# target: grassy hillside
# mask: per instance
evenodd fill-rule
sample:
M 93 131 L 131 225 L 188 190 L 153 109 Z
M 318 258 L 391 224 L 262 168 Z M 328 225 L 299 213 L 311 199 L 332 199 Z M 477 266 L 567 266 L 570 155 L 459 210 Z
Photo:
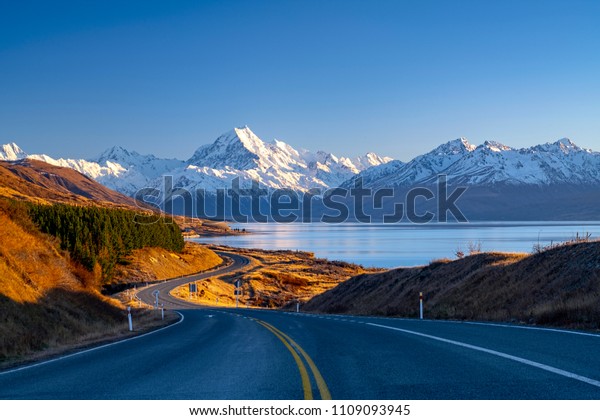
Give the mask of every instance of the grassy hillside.
M 75 243 L 86 239 L 83 227 L 76 222 L 77 218 L 59 216 L 60 223 L 68 228 L 60 239 L 41 232 L 31 218 L 31 205 L 0 198 L 0 311 L 2 318 L 0 325 L 0 366 L 30 357 L 53 353 L 109 339 L 129 335 L 125 309 L 121 302 L 102 295 L 99 290 L 101 285 L 106 279 L 100 264 L 94 264 L 91 269 L 79 258 L 73 255 L 63 242 L 70 237 L 75 238 Z M 221 260 L 216 254 L 200 246 L 185 246 L 181 253 L 160 248 L 144 248 L 116 254 L 114 248 L 100 248 L 97 256 L 117 261 L 115 268 L 117 281 L 130 282 L 158 279 L 193 273 L 219 264 Z M 135 308 L 136 331 L 153 327 L 162 323 L 149 311 Z M 86 207 L 83 215 L 97 210 L 92 207 Z M 123 233 L 124 228 L 112 233 L 116 237 Z M 109 210 L 122 214 L 123 210 Z M 108 210 L 99 209 L 99 214 Z M 87 238 L 88 243 L 95 238 Z M 104 239 L 109 238 L 105 232 Z
M 177 253 L 160 248 L 152 247 L 135 250 L 116 267 L 113 283 L 140 283 L 173 278 L 206 270 L 221 264 L 222 260 L 217 254 L 203 246 L 195 243 L 186 243 L 182 251 Z
M 14 162 L 0 161 L 0 196 L 25 201 L 40 203 L 67 203 L 83 205 L 101 205 L 111 207 L 124 207 L 137 208 L 136 204 L 133 199 L 103 186 L 78 172 L 69 168 L 58 167 L 39 161 L 28 159 Z
M 561 246 L 531 255 L 525 254 L 483 253 L 452 261 L 438 261 L 424 267 L 396 269 L 377 274 L 366 274 L 355 277 L 308 302 L 304 309 L 321 312 L 410 317 L 418 316 L 419 291 L 424 292 L 425 311 L 427 318 L 503 321 L 515 321 L 549 325 L 600 328 L 600 242 L 586 242 Z
M 132 199 L 109 189 L 71 169 L 53 166 L 39 161 L 25 160 L 14 162 L 0 162 L 0 314 L 0 366 L 108 339 L 129 335 L 125 309 L 120 301 L 103 296 L 99 289 L 110 283 L 133 283 L 191 274 L 219 264 L 221 260 L 216 254 L 200 246 L 185 246 L 178 225 L 149 210 L 140 210 Z M 150 311 L 135 308 L 136 330 L 140 331 L 161 324 Z M 190 228 L 203 231 L 202 220 L 184 220 Z
M 378 271 L 373 269 L 366 269 L 361 266 L 338 261 L 332 261 L 315 258 L 312 253 L 293 251 L 271 251 L 255 249 L 244 249 L 224 247 L 214 247 L 225 251 L 234 252 L 245 256 L 250 260 L 250 264 L 237 272 L 197 282 L 199 295 L 194 298 L 196 302 L 214 305 L 230 306 L 235 304 L 234 288 L 233 284 L 238 279 L 243 293 L 239 297 L 240 304 L 253 307 L 274 308 L 283 308 L 288 305 L 295 306 L 296 301 L 305 302 L 312 297 L 334 287 L 343 281 L 358 274 Z M 181 299 L 189 299 L 189 292 L 187 286 L 181 286 L 172 293 Z
M 125 314 L 118 302 L 104 297 L 97 291 L 87 286 L 93 274 L 70 265 L 67 259 L 56 249 L 56 245 L 51 239 L 32 230 L 26 229 L 13 221 L 4 210 L 0 210 L 0 302 L 0 311 L 4 320 L 0 323 L 0 362 L 25 354 L 67 344 L 77 344 L 115 334 L 125 328 Z

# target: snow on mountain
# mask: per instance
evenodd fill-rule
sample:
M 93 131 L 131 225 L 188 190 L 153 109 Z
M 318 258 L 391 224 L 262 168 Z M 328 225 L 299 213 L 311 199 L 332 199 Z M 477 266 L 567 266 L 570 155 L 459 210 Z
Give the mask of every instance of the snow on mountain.
M 11 160 L 27 158 L 40 160 L 54 165 L 72 168 L 110 188 L 131 196 L 141 189 L 148 186 L 163 189 L 164 175 L 172 176 L 174 187 L 201 188 L 211 191 L 221 188 L 229 188 L 233 179 L 239 178 L 243 186 L 249 186 L 252 181 L 258 181 L 262 187 L 277 188 L 287 188 L 304 191 L 314 188 L 324 189 L 336 186 L 364 169 L 390 161 L 392 158 L 380 157 L 373 153 L 357 158 L 337 157 L 330 153 L 319 151 L 314 153 L 304 150 L 299 151 L 282 141 L 264 142 L 246 126 L 232 130 L 220 136 L 212 143 L 199 147 L 191 158 L 186 162 L 173 159 L 163 159 L 130 151 L 118 146 L 113 147 L 91 160 L 56 158 L 41 154 L 28 155 L 13 143 L 2 146 L 1 160 Z
M 151 181 L 164 174 L 185 166 L 185 162 L 175 159 L 170 159 L 158 158 L 153 155 L 142 155 L 134 151 L 129 151 L 119 146 L 115 146 L 108 149 L 93 160 L 104 168 L 113 168 L 113 173 L 103 178 L 97 180 L 105 185 L 131 196 L 141 189 L 146 187 Z M 116 172 L 120 169 L 124 169 L 124 172 Z
M 150 155 L 142 155 L 136 152 L 126 150 L 118 145 L 107 150 L 93 160 L 75 159 L 55 159 L 46 155 L 27 155 L 28 158 L 39 160 L 58 166 L 69 167 L 91 178 L 112 189 L 131 196 L 141 189 L 145 187 L 154 179 L 167 172 L 184 165 L 184 162 L 174 159 L 163 159 Z
M 360 156 L 356 158 L 351 162 L 358 171 L 362 171 L 372 167 L 384 164 L 389 162 L 393 160 L 392 158 L 388 157 L 381 157 L 371 151 L 363 156 Z
M 131 152 L 119 147 L 114 147 L 106 151 L 94 160 L 60 158 L 56 159 L 44 154 L 26 154 L 16 143 L 11 143 L 0 146 L 0 160 L 18 160 L 27 158 L 42 161 L 54 165 L 73 169 L 91 178 L 112 189 L 128 195 L 134 195 L 136 191 L 146 186 L 152 180 L 166 172 L 174 169 L 179 166 L 184 166 L 184 162 L 173 159 L 163 159 L 157 158 L 152 155 L 141 155 L 136 152 Z
M 307 191 L 313 188 L 325 189 L 339 186 L 351 188 L 358 177 L 362 178 L 364 187 L 377 188 L 397 186 L 427 185 L 436 182 L 437 174 L 447 174 L 450 183 L 468 185 L 553 185 L 557 184 L 600 185 L 600 153 L 581 148 L 567 138 L 529 148 L 515 149 L 497 142 L 488 141 L 476 147 L 463 138 L 450 141 L 406 163 L 371 153 L 356 158 L 340 157 L 324 151 L 313 152 L 295 148 L 282 141 L 264 142 L 246 126 L 232 130 L 220 136 L 212 143 L 199 147 L 191 158 L 185 162 L 174 159 L 164 159 L 129 151 L 115 145 L 92 160 L 55 158 L 44 155 L 28 155 L 13 142 L 0 147 L 0 160 L 37 159 L 54 165 L 72 168 L 119 192 L 131 195 L 145 187 L 163 188 L 164 176 L 172 176 L 174 188 L 215 190 L 221 188 L 230 188 L 234 179 L 239 178 L 242 187 L 246 188 L 255 180 L 264 188 L 287 188 L 299 191 Z
M 407 163 L 403 163 L 399 161 L 392 161 L 366 170 L 360 173 L 357 177 L 362 177 L 364 187 L 379 188 L 402 185 L 409 185 L 420 184 L 442 172 L 456 162 L 470 153 L 475 150 L 475 146 L 471 145 L 465 138 L 459 138 L 448 142 L 439 146 L 430 152 L 426 154 L 419 156 Z M 345 183 L 343 187 L 351 187 L 355 181 L 355 177 Z
M 26 153 L 15 143 L 10 143 L 1 146 L 0 151 L 0 160 L 7 161 L 13 161 L 23 159 L 27 157 Z
M 28 158 L 43 161 L 52 165 L 65 167 L 73 169 L 91 178 L 109 188 L 130 196 L 134 195 L 136 191 L 144 187 L 150 180 L 134 169 L 130 169 L 115 162 L 107 161 L 103 164 L 82 159 L 66 159 L 62 158 L 56 159 L 46 155 L 35 155 L 28 155 Z
M 362 172 L 359 176 L 363 177 L 364 186 L 374 188 L 436 183 L 437 174 L 447 174 L 449 183 L 467 185 L 552 185 L 556 184 L 595 185 L 600 184 L 600 153 L 578 147 L 570 139 L 561 139 L 554 143 L 548 143 L 529 148 L 515 149 L 497 142 L 487 141 L 476 147 L 468 143 L 467 139 L 461 138 L 442 145 L 430 152 L 420 156 L 405 164 L 394 161 Z M 343 185 L 348 187 L 355 181 L 351 179 Z
M 187 167 L 173 171 L 174 185 L 209 189 L 230 187 L 233 179 L 239 177 L 242 185 L 249 185 L 253 180 L 268 188 L 287 188 L 304 191 L 314 188 L 324 189 L 334 187 L 368 167 L 390 161 L 390 158 L 383 158 L 371 153 L 355 159 L 341 157 L 322 151 L 312 152 L 296 149 L 282 141 L 264 142 L 246 126 L 234 129 L 218 137 L 214 143 L 201 146 L 187 162 Z M 154 187 L 159 183 L 153 182 Z

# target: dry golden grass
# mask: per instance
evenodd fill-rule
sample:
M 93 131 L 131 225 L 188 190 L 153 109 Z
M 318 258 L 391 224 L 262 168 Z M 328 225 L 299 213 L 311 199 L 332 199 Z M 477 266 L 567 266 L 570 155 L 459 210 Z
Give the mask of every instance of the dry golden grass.
M 222 263 L 222 259 L 215 253 L 209 249 L 199 244 L 187 242 L 182 253 L 176 253 L 165 250 L 161 248 L 147 248 L 136 250 L 121 264 L 117 268 L 114 283 L 138 283 L 157 280 L 161 280 L 188 275 L 212 268 Z
M 24 214 L 19 213 L 20 209 L 0 205 L 0 312 L 2 316 L 0 324 L 0 366 L 4 367 L 11 364 L 46 356 L 62 351 L 129 335 L 125 307 L 121 302 L 101 295 L 94 286 L 94 274 L 70 262 L 67 255 L 57 251 L 58 244 L 51 238 L 38 232 Z M 136 309 L 138 319 L 136 328 L 141 330 L 165 323 L 146 311 Z
M 40 161 L 27 159 L 23 161 L 11 162 L 0 161 L 0 196 L 26 201 L 42 203 L 58 202 L 85 205 L 102 205 L 110 207 L 122 207 L 137 208 L 136 204 L 133 199 L 103 186 L 89 178 L 72 169 L 54 166 Z
M 70 260 L 69 255 L 59 250 L 59 244 L 49 236 L 41 234 L 31 221 L 23 201 L 45 204 L 54 203 L 65 203 L 77 205 L 134 208 L 135 204 L 132 199 L 108 189 L 71 169 L 57 167 L 36 161 L 0 162 L 0 314 L 0 366 L 35 358 L 65 350 L 128 335 L 127 319 L 123 304 L 117 300 L 104 297 L 98 292 L 100 273 L 90 272 L 80 265 Z M 133 254 L 124 271 L 124 275 L 139 280 L 153 280 L 193 273 L 219 264 L 221 260 L 217 255 L 199 246 L 190 245 L 179 255 L 157 249 L 143 250 Z M 164 324 L 145 312 L 137 310 L 139 318 L 137 326 L 142 329 Z M 210 232 L 216 232 L 224 226 L 210 226 Z
M 178 298 L 191 301 L 195 303 L 204 304 L 214 306 L 223 306 L 230 307 L 235 305 L 234 286 L 231 284 L 217 278 L 211 278 L 196 282 L 198 289 L 197 294 L 190 295 L 188 285 L 181 286 L 172 291 L 171 294 Z
M 379 271 L 372 269 L 366 269 L 357 265 L 321 259 L 316 259 L 312 253 L 287 251 L 270 251 L 251 249 L 241 249 L 225 247 L 214 247 L 213 249 L 238 253 L 250 259 L 250 264 L 239 271 L 216 278 L 212 278 L 198 283 L 198 294 L 195 298 L 196 302 L 205 304 L 230 306 L 235 304 L 234 288 L 233 283 L 240 279 L 242 292 L 239 298 L 240 305 L 254 307 L 281 308 L 287 305 L 293 305 L 296 301 L 305 302 L 314 296 L 332 288 L 347 279 L 358 274 Z M 174 290 L 173 295 L 184 299 L 190 298 L 187 285 Z
M 417 317 L 419 292 L 424 292 L 426 317 L 445 319 L 469 319 L 497 321 L 513 321 L 573 327 L 600 328 L 600 242 L 570 244 L 534 254 L 481 253 L 453 261 L 435 261 L 424 267 L 396 269 L 377 274 L 357 276 L 308 302 L 305 309 L 320 312 Z

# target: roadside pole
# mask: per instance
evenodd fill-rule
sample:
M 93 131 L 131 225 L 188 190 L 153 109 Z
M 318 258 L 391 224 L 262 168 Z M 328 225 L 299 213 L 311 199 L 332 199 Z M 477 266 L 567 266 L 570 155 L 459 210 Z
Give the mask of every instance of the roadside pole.
M 131 311 L 131 307 L 128 306 L 127 308 L 128 312 L 128 317 L 129 331 L 133 331 L 132 318 Z
M 240 281 L 238 280 L 237 279 L 235 283 L 235 287 L 236 305 L 236 309 L 238 308 L 239 300 L 239 289 Z
M 296 304 L 296 312 L 299 313 L 300 304 L 298 301 Z
M 161 317 L 163 321 L 164 319 L 164 304 L 161 304 Z
M 423 292 L 420 292 L 419 295 L 419 308 L 420 318 L 422 321 L 423 317 Z
M 157 290 L 153 292 L 153 294 L 155 297 L 155 309 L 158 309 L 159 307 L 159 293 L 161 293 Z

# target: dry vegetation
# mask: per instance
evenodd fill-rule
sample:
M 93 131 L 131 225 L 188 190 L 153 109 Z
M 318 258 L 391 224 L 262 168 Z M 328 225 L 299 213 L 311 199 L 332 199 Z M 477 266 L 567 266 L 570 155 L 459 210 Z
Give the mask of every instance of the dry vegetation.
M 56 250 L 56 244 L 49 239 L 33 231 L 29 231 L 12 221 L 4 211 L 0 210 L 0 304 L 3 320 L 0 324 L 0 362 L 4 362 L 17 356 L 69 343 L 80 344 L 91 339 L 104 337 L 107 332 L 113 332 L 121 327 L 126 328 L 124 313 L 118 302 L 104 297 L 94 290 L 86 286 L 89 278 L 77 276 L 84 272 L 70 265 L 68 260 Z
M 0 200 L 0 310 L 2 317 L 0 324 L 0 367 L 51 355 L 70 349 L 127 336 L 133 334 L 128 331 L 125 305 L 119 300 L 103 296 L 98 289 L 100 273 L 90 272 L 69 258 L 69 254 L 60 250 L 58 241 L 51 236 L 40 233 L 30 220 L 24 207 L 13 205 L 8 200 Z M 154 248 L 140 250 L 133 255 L 124 270 L 133 276 L 136 272 L 145 279 L 156 279 L 195 272 L 220 263 L 220 257 L 200 246 L 188 245 L 180 255 Z M 134 334 L 172 321 L 177 316 L 169 314 L 166 320 L 157 319 L 156 314 L 143 308 L 134 308 L 135 329 Z
M 70 349 L 131 335 L 128 329 L 125 307 L 126 302 L 104 296 L 99 291 L 102 274 L 101 270 L 90 271 L 72 259 L 67 251 L 61 251 L 58 239 L 42 233 L 32 222 L 26 206 L 18 204 L 24 201 L 42 204 L 62 203 L 78 205 L 139 210 L 132 199 L 107 188 L 71 169 L 56 167 L 39 161 L 25 160 L 16 162 L 0 162 L 0 312 L 2 316 L 0 324 L 0 367 L 50 355 Z M 118 281 L 125 283 L 156 280 L 194 273 L 218 264 L 222 261 L 217 255 L 200 246 L 187 245 L 181 254 L 154 248 L 147 248 L 136 251 L 117 266 L 120 273 Z M 134 312 L 134 334 L 166 323 L 146 309 L 135 307 Z M 210 224 L 210 233 L 225 228 L 221 225 Z M 172 321 L 177 316 L 168 314 L 166 322 Z M 197 226 L 202 230 L 202 221 L 191 221 Z
M 436 261 L 427 266 L 392 270 L 378 274 L 358 276 L 309 301 L 304 309 L 321 312 L 413 317 L 417 316 L 419 291 L 424 291 L 425 311 L 428 318 L 510 321 L 571 327 L 600 328 L 600 242 L 580 242 L 553 247 L 543 252 L 531 254 L 480 253 L 453 261 L 447 260 Z
M 233 283 L 239 279 L 241 284 L 242 294 L 239 298 L 241 305 L 255 307 L 280 308 L 300 302 L 305 302 L 314 296 L 332 288 L 351 277 L 359 274 L 379 271 L 371 269 L 366 269 L 358 265 L 315 258 L 312 253 L 287 251 L 270 251 L 251 249 L 237 249 L 225 247 L 216 247 L 212 249 L 234 252 L 243 255 L 250 259 L 251 263 L 238 272 L 233 273 L 216 278 L 211 278 L 197 283 L 198 289 L 197 296 L 193 299 L 199 303 L 230 306 L 235 304 L 234 288 Z M 175 296 L 186 299 L 190 298 L 187 286 L 183 286 L 172 292 Z
M 186 242 L 182 253 L 171 252 L 160 248 L 146 248 L 133 251 L 117 268 L 114 283 L 132 285 L 136 283 L 142 283 L 168 279 L 188 275 L 209 269 L 222 263 L 222 259 L 217 254 L 203 246 L 194 243 Z
M 39 161 L 26 159 L 21 161 L 12 162 L 0 161 L 0 196 L 42 204 L 59 203 L 64 203 L 84 205 L 97 205 L 112 207 L 138 208 L 133 199 L 103 186 L 76 171 L 69 168 L 58 167 Z

